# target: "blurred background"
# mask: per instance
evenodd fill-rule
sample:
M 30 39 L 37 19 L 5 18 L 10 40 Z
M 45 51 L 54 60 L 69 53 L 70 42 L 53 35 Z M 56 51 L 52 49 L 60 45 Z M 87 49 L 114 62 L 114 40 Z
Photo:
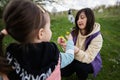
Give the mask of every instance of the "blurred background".
M 120 5 L 120 0 L 32 0 L 32 1 L 42 5 L 48 12 L 53 13 L 62 12 L 70 10 L 68 9 L 76 10 L 80 10 L 82 8 L 88 7 L 94 9 L 101 7 L 100 6 L 104 6 L 104 8 L 107 8 L 111 6 Z M 8 2 L 10 0 L 1 0 L 0 3 L 0 13 L 1 13 Z M 103 8 L 99 8 L 101 9 L 98 11 L 103 11 Z

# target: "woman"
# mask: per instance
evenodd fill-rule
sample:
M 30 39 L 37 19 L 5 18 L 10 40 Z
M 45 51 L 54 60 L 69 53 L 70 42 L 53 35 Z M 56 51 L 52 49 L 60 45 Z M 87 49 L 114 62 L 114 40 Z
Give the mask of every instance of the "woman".
M 77 51 L 75 51 L 75 59 L 72 63 L 65 67 L 66 68 L 61 69 L 61 72 L 62 76 L 69 76 L 75 72 L 79 80 L 86 80 L 88 76 L 89 73 L 94 73 L 94 76 L 96 76 L 100 70 L 102 66 L 102 61 L 99 53 L 101 49 L 103 41 L 103 39 L 100 33 L 100 24 L 96 23 L 95 24 L 95 19 L 93 11 L 89 8 L 83 8 L 85 9 L 81 9 L 76 15 L 75 22 L 75 27 L 74 27 L 72 32 L 71 33 L 73 37 L 74 43 L 75 47 L 76 45 L 75 49 L 77 49 Z M 64 47 L 61 43 L 60 45 Z

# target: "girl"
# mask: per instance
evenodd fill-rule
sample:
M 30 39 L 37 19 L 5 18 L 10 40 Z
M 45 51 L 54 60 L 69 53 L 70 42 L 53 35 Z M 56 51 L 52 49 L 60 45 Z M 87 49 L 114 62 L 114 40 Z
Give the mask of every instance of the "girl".
M 71 33 L 73 37 L 74 43 L 76 47 L 74 48 L 76 48 L 75 55 L 75 59 L 72 63 L 65 67 L 66 68 L 61 69 L 62 76 L 68 76 L 74 73 L 75 72 L 78 78 L 78 80 L 86 80 L 88 76 L 89 73 L 94 73 L 94 76 L 96 76 L 100 70 L 102 66 L 102 61 L 99 53 L 101 49 L 103 41 L 103 39 L 100 33 L 100 24 L 96 23 L 95 22 L 94 14 L 92 10 L 89 8 L 83 8 L 85 9 L 81 9 L 76 15 L 75 22 L 75 27 L 74 27 L 72 32 Z M 63 49 L 64 47 L 61 43 L 59 44 L 63 46 Z
M 74 44 L 72 40 L 72 36 L 70 35 L 68 39 L 67 46 L 65 54 L 59 52 L 59 51 L 55 43 L 51 42 L 49 42 L 51 38 L 52 34 L 51 30 L 50 29 L 50 18 L 48 13 L 40 6 L 38 6 L 32 2 L 28 0 L 10 0 L 4 12 L 3 17 L 5 24 L 5 29 L 1 31 L 1 35 L 0 36 L 2 36 L 1 41 L 5 35 L 8 34 L 14 39 L 17 41 L 15 43 L 11 43 L 6 49 L 6 57 L 8 61 L 8 62 L 12 67 L 13 70 L 6 74 L 10 80 L 61 80 L 60 72 L 60 68 L 62 68 L 69 64 L 73 61 L 74 55 Z M 4 54 L 2 53 L 4 52 L 0 53 L 0 54 Z

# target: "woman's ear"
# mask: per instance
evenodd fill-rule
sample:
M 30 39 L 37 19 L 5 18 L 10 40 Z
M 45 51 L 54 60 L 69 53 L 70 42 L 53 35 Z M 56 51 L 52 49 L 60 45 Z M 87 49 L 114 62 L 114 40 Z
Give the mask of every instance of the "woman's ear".
M 45 29 L 41 28 L 38 33 L 38 34 L 37 38 L 40 40 L 44 39 L 43 38 L 44 30 Z

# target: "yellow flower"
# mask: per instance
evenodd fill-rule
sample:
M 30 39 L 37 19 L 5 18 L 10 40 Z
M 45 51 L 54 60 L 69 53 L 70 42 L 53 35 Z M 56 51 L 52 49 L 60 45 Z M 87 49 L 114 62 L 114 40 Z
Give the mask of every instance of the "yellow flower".
M 59 36 L 59 38 L 64 38 L 64 36 Z
M 59 36 L 59 38 L 60 38 L 64 41 L 66 42 L 66 38 L 65 40 L 64 36 Z
M 69 35 L 71 33 L 67 31 L 66 34 L 67 35 Z

